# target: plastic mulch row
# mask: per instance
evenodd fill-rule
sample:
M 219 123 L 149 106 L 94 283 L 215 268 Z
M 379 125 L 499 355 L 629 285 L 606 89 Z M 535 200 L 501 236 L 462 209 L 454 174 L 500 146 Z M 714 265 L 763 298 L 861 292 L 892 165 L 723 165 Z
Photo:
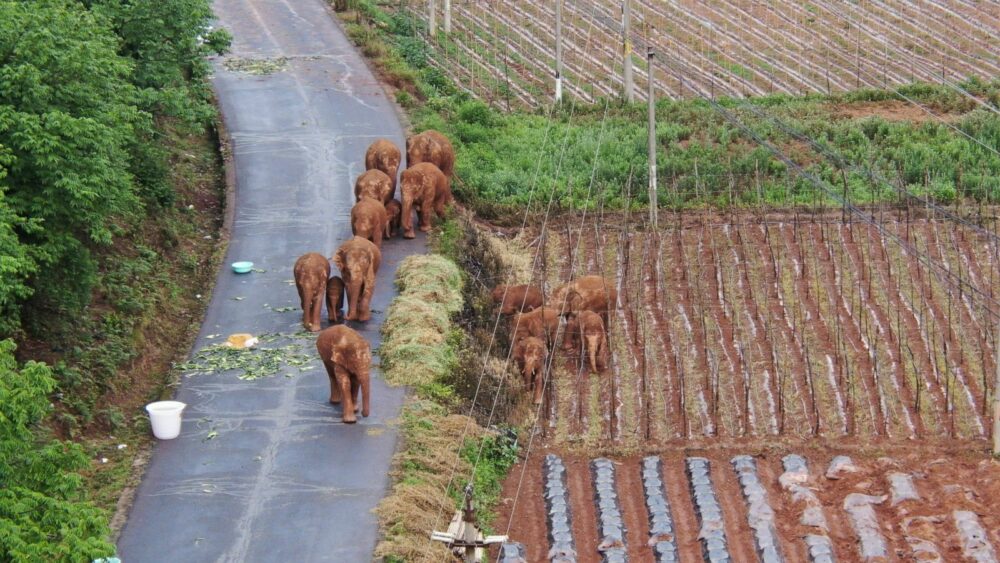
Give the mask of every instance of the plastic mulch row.
M 789 454 L 782 459 L 784 470 L 783 475 L 778 479 L 782 486 L 790 493 L 794 501 L 806 504 L 800 524 L 810 527 L 814 532 L 802 536 L 807 546 L 811 563 L 835 563 L 832 543 L 828 536 L 828 526 L 822 510 L 822 506 L 814 491 L 806 485 L 809 477 L 808 461 L 803 457 L 796 454 Z
M 781 554 L 778 536 L 776 529 L 774 512 L 768 501 L 767 493 L 758 475 L 755 460 L 749 455 L 740 455 L 732 458 L 731 462 L 736 473 L 745 499 L 748 507 L 748 523 L 754 534 L 758 554 L 762 563 L 780 563 L 784 560 Z
M 626 531 L 618 502 L 615 479 L 615 470 L 613 462 L 605 458 L 600 458 L 591 461 L 590 466 L 592 472 L 597 508 L 598 527 L 601 540 L 598 546 L 598 550 L 602 555 L 602 563 L 624 563 L 628 561 L 625 542 Z
M 710 463 L 708 459 L 697 457 L 688 457 L 685 462 L 696 511 L 701 526 L 699 536 L 702 542 L 704 560 L 713 563 L 727 563 L 732 560 L 728 550 L 728 542 L 725 532 L 721 506 L 717 500 L 710 476 Z
M 651 456 L 643 459 L 642 466 L 642 475 L 646 505 L 649 517 L 650 533 L 649 543 L 652 547 L 658 563 L 673 563 L 679 560 L 676 544 L 675 530 L 669 503 L 665 493 L 662 472 L 662 463 L 659 457 Z
M 576 563 L 576 552 L 572 536 L 571 513 L 568 492 L 566 485 L 566 469 L 561 459 L 557 456 L 550 454 L 545 457 L 543 465 L 544 477 L 544 491 L 546 503 L 549 534 L 550 548 L 548 555 L 549 560 L 554 563 Z

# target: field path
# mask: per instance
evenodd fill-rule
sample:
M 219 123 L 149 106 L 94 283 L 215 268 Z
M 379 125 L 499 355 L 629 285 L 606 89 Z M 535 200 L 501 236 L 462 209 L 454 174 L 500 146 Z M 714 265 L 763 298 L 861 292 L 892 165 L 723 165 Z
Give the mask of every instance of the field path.
M 175 398 L 188 404 L 180 438 L 157 443 L 118 544 L 120 557 L 130 563 L 154 561 L 193 562 L 226 561 L 370 561 L 378 532 L 372 511 L 389 486 L 388 467 L 397 442 L 396 419 L 403 399 L 402 389 L 388 389 L 373 369 L 372 416 L 355 425 L 340 424 L 340 409 L 327 404 L 328 381 L 321 366 L 253 381 L 242 381 L 229 372 L 184 378 Z M 236 190 L 230 245 L 194 350 L 199 350 L 237 332 L 293 334 L 301 329 L 295 286 L 288 283 L 296 257 L 311 250 L 329 256 L 349 236 L 354 177 L 364 170 L 364 150 L 373 139 L 384 136 L 402 145 L 403 131 L 391 103 L 322 0 L 216 0 L 215 9 L 221 24 L 235 36 L 231 54 L 215 62 L 214 84 L 232 143 Z M 424 239 L 386 241 L 373 304 L 373 319 L 360 328 L 375 349 L 379 342 L 378 328 L 394 292 L 392 283 L 397 265 L 407 254 L 425 251 Z M 270 74 L 228 70 L 244 59 L 268 59 L 285 65 Z M 253 260 L 258 272 L 235 276 L 227 264 L 237 260 Z M 315 354 L 311 336 L 299 337 L 310 357 Z

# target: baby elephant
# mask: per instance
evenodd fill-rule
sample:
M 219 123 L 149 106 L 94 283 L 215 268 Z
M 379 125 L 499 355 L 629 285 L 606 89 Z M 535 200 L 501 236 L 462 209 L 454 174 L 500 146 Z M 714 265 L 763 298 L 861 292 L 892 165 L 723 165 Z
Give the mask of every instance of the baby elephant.
M 579 335 L 582 339 L 584 349 L 588 357 L 591 372 L 599 372 L 606 369 L 608 356 L 607 338 L 604 324 L 600 315 L 591 311 L 582 311 L 575 315 L 571 322 L 575 324 Z M 566 329 L 569 330 L 569 324 Z
M 527 337 L 535 337 L 545 341 L 553 342 L 559 326 L 559 312 L 551 307 L 541 307 L 530 312 L 515 315 L 511 321 L 513 329 L 512 339 L 515 343 Z
M 313 332 L 318 332 L 321 328 L 320 321 L 323 298 L 327 290 L 327 282 L 331 269 L 328 260 L 321 254 L 314 252 L 310 252 L 297 259 L 293 268 L 294 277 L 303 313 L 303 324 L 305 328 Z
M 546 356 L 547 352 L 545 343 L 538 337 L 528 337 L 517 341 L 514 348 L 513 354 L 519 370 L 523 376 L 526 388 L 533 391 L 533 399 L 535 404 L 541 404 L 544 384 L 543 376 Z
M 328 315 L 329 322 L 332 324 L 336 323 L 341 316 L 343 303 L 344 291 L 344 284 L 343 279 L 339 276 L 333 276 L 328 279 L 326 286 L 326 295 Z
M 493 302 L 501 304 L 500 313 L 504 315 L 531 311 L 542 306 L 543 298 L 541 291 L 536 287 L 529 285 L 519 285 L 513 286 L 499 285 L 493 290 L 492 294 Z
M 360 411 L 365 418 L 370 415 L 370 366 L 372 357 L 369 343 L 356 331 L 344 325 L 337 325 L 326 329 L 318 335 L 316 343 L 317 350 L 325 366 L 330 382 L 330 392 L 329 403 L 334 404 L 343 403 L 343 423 L 353 423 L 357 422 L 356 413 Z M 359 409 L 358 398 L 359 389 L 361 393 L 362 401 Z
M 385 209 L 387 218 L 385 228 L 384 238 L 388 239 L 393 237 L 400 227 L 401 219 L 401 213 L 402 209 L 401 204 L 398 200 L 392 199 L 385 205 Z

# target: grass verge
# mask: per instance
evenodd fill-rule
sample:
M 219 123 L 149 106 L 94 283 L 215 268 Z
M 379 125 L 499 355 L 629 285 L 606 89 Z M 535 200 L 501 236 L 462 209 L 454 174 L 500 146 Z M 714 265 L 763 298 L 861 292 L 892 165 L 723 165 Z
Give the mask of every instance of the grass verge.
M 751 100 L 719 99 L 739 120 L 826 184 L 820 190 L 701 100 L 662 100 L 657 103 L 659 206 L 678 209 L 774 206 L 816 208 L 835 206 L 843 193 L 853 204 L 912 204 L 906 193 L 946 204 L 970 201 L 996 203 L 1000 198 L 1000 156 L 989 148 L 998 146 L 1000 122 L 993 113 L 944 85 L 910 84 L 891 91 L 865 90 L 829 96 L 768 96 Z M 534 211 L 543 211 L 550 196 L 558 209 L 643 207 L 647 205 L 646 106 L 605 99 L 589 105 L 568 101 L 551 111 L 501 111 L 499 100 L 489 105 L 456 87 L 440 67 L 453 40 L 441 34 L 428 44 L 423 22 L 386 1 L 352 0 L 341 14 L 350 37 L 372 61 L 385 81 L 396 88 L 395 99 L 408 111 L 416 129 L 435 128 L 450 136 L 457 149 L 457 196 L 486 219 L 509 222 L 512 211 L 529 206 Z M 968 80 L 961 87 L 994 107 L 1000 103 L 1000 81 Z M 815 139 L 849 164 L 833 161 L 791 135 L 789 130 Z M 944 116 L 942 121 L 931 119 L 919 108 L 901 115 L 898 109 L 902 95 Z M 869 171 L 879 174 L 885 181 L 873 182 Z M 772 118 L 782 120 L 788 130 L 782 129 Z
M 456 381 L 462 377 L 460 360 L 467 336 L 452 320 L 464 307 L 463 292 L 465 281 L 456 263 L 439 254 L 409 256 L 399 267 L 396 282 L 399 292 L 388 311 L 379 353 L 383 375 L 390 384 L 412 386 L 416 395 L 404 406 L 401 418 L 402 445 L 393 459 L 393 489 L 375 510 L 383 534 L 375 554 L 388 562 L 435 562 L 449 560 L 449 555 L 443 545 L 428 539 L 431 529 L 445 530 L 454 512 L 461 502 L 463 485 L 470 480 L 474 483 L 474 498 L 480 523 L 488 526 L 499 498 L 501 485 L 516 458 L 517 441 L 511 434 L 481 427 L 474 418 L 455 413 L 464 409 L 456 392 Z

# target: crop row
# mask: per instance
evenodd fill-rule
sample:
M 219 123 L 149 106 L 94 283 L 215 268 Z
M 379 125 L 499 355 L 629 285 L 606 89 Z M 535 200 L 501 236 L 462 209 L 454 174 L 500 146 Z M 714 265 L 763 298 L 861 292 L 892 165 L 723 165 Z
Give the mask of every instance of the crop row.
M 549 418 L 558 439 L 584 442 L 666 440 L 690 437 L 790 435 L 975 439 L 984 437 L 995 366 L 993 320 L 985 304 L 1000 292 L 996 249 L 978 234 L 953 223 L 922 220 L 887 222 L 885 234 L 868 225 L 834 220 L 800 220 L 790 216 L 777 219 L 727 222 L 711 219 L 673 220 L 659 235 L 629 233 L 625 226 L 574 226 L 550 231 L 544 239 L 548 261 L 540 274 L 551 287 L 574 276 L 600 272 L 619 283 L 619 306 L 610 329 L 611 367 L 603 374 L 586 374 L 574 358 L 560 357 L 555 364 Z M 917 252 L 943 266 L 940 271 L 926 268 L 912 253 Z M 904 249 L 886 235 L 899 235 L 910 247 Z
M 806 4 L 784 0 L 766 2 L 735 0 L 712 2 L 639 0 L 634 2 L 632 35 L 637 97 L 643 99 L 648 75 L 644 58 L 647 45 L 661 55 L 661 63 L 654 72 L 658 89 L 671 98 L 690 97 L 696 93 L 739 96 L 775 93 L 839 92 L 862 87 L 884 88 L 919 80 L 955 85 L 969 76 L 988 78 L 1000 73 L 1000 49 L 994 39 L 1000 26 L 1000 8 L 996 4 L 950 0 L 918 3 L 907 0 L 866 0 L 855 4 L 824 0 Z M 458 77 L 482 77 L 464 81 L 465 86 L 485 99 L 498 99 L 500 84 L 506 84 L 508 100 L 535 106 L 550 99 L 554 91 L 555 44 L 555 3 L 521 1 L 498 3 L 477 1 L 453 4 L 453 33 L 447 44 L 458 44 L 476 56 L 461 56 L 452 49 L 439 49 L 437 65 Z M 621 5 L 582 0 L 563 3 L 564 85 L 570 95 L 586 100 L 621 92 Z M 413 4 L 407 9 L 426 20 L 426 3 Z

